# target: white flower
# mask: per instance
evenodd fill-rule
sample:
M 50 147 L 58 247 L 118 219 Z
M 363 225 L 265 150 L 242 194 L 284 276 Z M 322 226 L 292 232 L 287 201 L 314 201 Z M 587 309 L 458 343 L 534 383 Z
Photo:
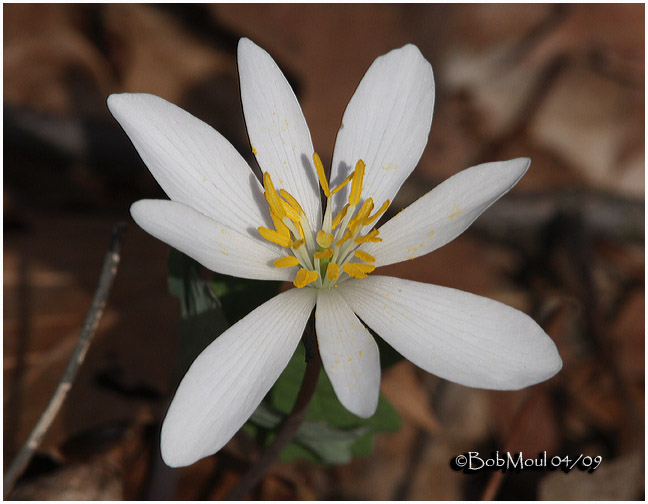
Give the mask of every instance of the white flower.
M 370 230 L 418 162 L 426 144 L 433 114 L 434 86 L 432 68 L 413 44 L 379 57 L 368 70 L 347 107 L 336 141 L 329 186 L 297 99 L 279 68 L 267 53 L 246 38 L 237 46 L 242 103 L 252 149 L 264 174 L 263 187 L 239 153 L 214 129 L 161 98 L 144 94 L 110 95 L 108 105 L 170 200 L 141 200 L 131 207 L 132 216 L 143 229 L 215 271 L 245 278 L 292 281 L 297 286 L 261 305 L 211 343 L 194 362 L 178 388 L 163 425 L 161 438 L 162 458 L 171 466 L 185 466 L 219 450 L 243 425 L 280 375 L 296 348 L 312 310 L 316 305 L 316 330 L 323 366 L 342 405 L 361 418 L 373 415 L 379 397 L 380 367 L 377 345 L 364 325 L 368 325 L 398 352 L 426 371 L 463 385 L 493 389 L 518 389 L 550 378 L 563 366 L 554 343 L 530 317 L 504 304 L 452 289 L 377 275 L 367 276 L 374 268 L 425 255 L 460 235 L 479 215 L 518 182 L 531 163 L 525 158 L 484 164 L 467 169 L 445 181 L 376 230 Z M 323 214 L 320 184 L 327 198 Z

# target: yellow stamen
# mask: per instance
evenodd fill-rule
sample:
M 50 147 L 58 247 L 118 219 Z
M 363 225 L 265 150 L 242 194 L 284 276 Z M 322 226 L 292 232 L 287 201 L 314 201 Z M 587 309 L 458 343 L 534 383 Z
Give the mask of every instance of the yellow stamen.
M 375 266 L 370 264 L 354 263 L 345 263 L 343 266 L 343 270 L 350 276 L 357 278 L 364 278 L 375 269 Z
M 368 218 L 364 223 L 364 225 L 368 225 L 372 223 L 382 215 L 388 208 L 390 204 L 390 200 L 386 200 L 374 215 Z
M 264 227 L 259 227 L 258 230 L 261 235 L 267 240 L 280 246 L 285 247 L 291 248 L 293 245 L 293 243 L 289 236 L 283 235 L 276 231 L 268 229 Z
M 285 237 L 290 238 L 290 232 L 288 228 L 275 214 L 271 212 L 271 217 L 275 226 L 276 229 L 279 234 Z
M 355 243 L 360 244 L 367 242 L 380 242 L 383 240 L 382 239 L 378 237 L 379 231 L 375 229 L 371 231 L 371 232 L 364 236 L 360 236 L 355 239 Z
M 305 268 L 301 268 L 297 273 L 295 280 L 293 283 L 297 288 L 302 288 L 307 285 L 317 280 L 319 276 L 317 271 L 310 271 Z
M 265 190 L 264 196 L 269 206 L 271 214 L 273 213 L 277 215 L 277 217 L 281 220 L 286 216 L 284 211 L 282 207 L 278 201 L 273 200 L 270 192 Z
M 348 229 L 346 233 L 343 236 L 336 244 L 338 246 L 342 245 L 345 242 L 351 238 L 353 234 L 353 230 L 349 229 Z
M 356 165 L 356 167 L 353 175 L 351 189 L 349 197 L 349 205 L 357 205 L 359 202 L 362 189 L 362 183 L 364 175 L 365 163 L 361 160 L 359 160 Z
M 361 225 L 361 223 L 354 219 L 347 225 L 347 227 L 351 234 L 351 237 L 357 235 L 359 232 Z
M 280 194 L 293 208 L 296 211 L 301 215 L 305 215 L 305 214 L 302 208 L 296 199 L 287 191 L 281 188 L 280 193 Z
M 365 225 L 364 221 L 365 221 L 373 209 L 374 206 L 372 198 L 368 198 L 363 204 L 357 215 L 349 222 L 348 227 L 351 228 L 355 228 L 358 224 Z
M 362 250 L 356 250 L 354 255 L 363 261 L 367 262 L 371 262 L 371 263 L 376 261 L 375 257 Z
M 300 237 L 300 241 L 304 241 L 304 233 L 303 228 L 300 221 L 297 224 L 297 229 L 299 233 Z
M 330 192 L 328 182 L 325 174 L 323 165 L 321 159 L 317 153 L 313 153 L 313 159 L 317 172 L 320 184 L 327 198 L 330 197 Z
M 327 233 L 323 230 L 319 230 L 316 236 L 316 240 L 319 246 L 323 248 L 327 248 L 331 246 L 334 240 L 334 237 L 332 233 Z
M 263 177 L 263 184 L 266 191 L 270 191 L 275 192 L 275 189 L 270 176 L 269 172 L 264 172 Z
M 331 195 L 336 193 L 339 191 L 347 185 L 349 181 L 351 181 L 354 175 L 354 172 L 352 172 L 341 184 L 331 191 Z
M 292 256 L 286 256 L 275 260 L 273 264 L 277 268 L 283 268 L 295 266 L 299 264 L 299 260 L 296 257 Z
M 291 220 L 296 223 L 300 222 L 301 218 L 299 213 L 288 203 L 280 198 L 276 198 L 279 202 L 287 217 Z
M 332 229 L 335 229 L 340 223 L 345 216 L 349 207 L 348 203 L 341 209 L 335 218 L 332 223 Z
M 271 212 L 273 212 L 282 220 L 287 216 L 280 199 L 276 191 L 272 182 L 270 174 L 268 172 L 264 172 L 263 181 L 265 191 L 264 195 L 270 207 Z
M 339 267 L 336 263 L 332 262 L 328 264 L 327 275 L 327 279 L 330 281 L 336 281 L 339 275 Z
M 331 258 L 333 255 L 333 250 L 331 249 L 324 249 L 326 250 L 315 252 L 312 256 L 316 259 Z
M 302 239 L 301 239 L 294 242 L 292 247 L 293 249 L 297 249 L 303 245 L 304 245 L 305 241 Z

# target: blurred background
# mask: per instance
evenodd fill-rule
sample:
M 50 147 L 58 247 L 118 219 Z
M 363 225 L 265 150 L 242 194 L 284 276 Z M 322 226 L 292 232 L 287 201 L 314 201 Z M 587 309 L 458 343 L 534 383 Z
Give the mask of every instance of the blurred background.
M 382 388 L 403 417 L 402 430 L 377 436 L 373 456 L 334 468 L 295 462 L 274 465 L 251 499 L 477 499 L 489 493 L 499 499 L 639 499 L 644 497 L 644 114 L 644 5 L 198 5 L 4 5 L 4 278 L 4 454 L 5 471 L 46 405 L 70 357 L 92 297 L 113 225 L 122 219 L 130 222 L 115 283 L 91 349 L 65 404 L 12 497 L 31 499 L 131 499 L 148 497 L 159 427 L 172 386 L 171 368 L 176 347 L 178 306 L 167 290 L 167 246 L 144 233 L 129 219 L 128 208 L 135 199 L 165 197 L 104 104 L 113 92 L 149 92 L 174 102 L 215 127 L 253 164 L 241 109 L 235 56 L 238 38 L 247 36 L 271 53 L 294 87 L 311 130 L 314 146 L 328 166 L 342 113 L 363 74 L 377 56 L 408 43 L 416 44 L 435 69 L 436 111 L 426 152 L 392 206 L 394 213 L 458 171 L 478 163 L 527 156 L 533 159 L 529 172 L 513 190 L 453 243 L 417 260 L 384 268 L 384 273 L 461 289 L 496 299 L 529 313 L 554 338 L 564 362 L 563 370 L 548 383 L 513 393 L 471 389 L 443 381 L 401 361 L 383 374 Z M 240 451 L 240 433 L 222 452 L 168 477 L 161 497 L 188 499 L 222 498 L 234 486 L 256 454 Z M 494 473 L 465 474 L 451 470 L 448 462 L 461 452 L 498 450 L 566 456 L 603 455 L 601 466 L 594 472 L 526 471 L 493 478 Z

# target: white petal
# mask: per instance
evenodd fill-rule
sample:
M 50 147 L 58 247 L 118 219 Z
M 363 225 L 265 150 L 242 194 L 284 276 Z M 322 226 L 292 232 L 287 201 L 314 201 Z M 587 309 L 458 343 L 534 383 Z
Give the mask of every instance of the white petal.
M 193 258 L 209 269 L 224 274 L 245 278 L 271 280 L 293 280 L 297 268 L 276 269 L 273 265 L 274 260 L 287 254 L 280 247 L 266 242 L 261 238 L 253 238 L 198 212 L 183 204 L 166 200 L 141 200 L 131 205 L 131 214 L 139 226 L 152 235 Z
M 108 107 L 129 137 L 146 165 L 162 188 L 171 199 L 189 206 L 242 232 L 270 223 L 267 205 L 263 197 L 263 188 L 245 161 L 229 142 L 210 126 L 178 107 L 156 96 L 145 94 L 112 94 L 107 100 Z
M 335 290 L 320 290 L 317 297 L 316 320 L 316 328 L 318 343 L 323 365 L 339 400 L 350 411 L 364 419 L 374 414 L 378 403 L 380 382 L 380 364 L 378 347 L 369 332 L 355 315 L 346 302 Z
M 562 363 L 554 343 L 544 331 L 527 315 L 510 307 L 492 300 L 453 289 L 389 277 L 371 276 L 365 279 L 345 281 L 338 289 L 361 319 L 387 342 L 405 357 L 424 370 L 459 384 L 479 388 L 509 390 L 519 389 L 549 379 L 561 369 Z
M 319 228 L 321 217 L 321 205 L 318 181 L 312 158 L 314 151 L 308 127 L 300 106 L 294 93 L 282 72 L 268 53 L 248 39 L 242 37 L 238 46 L 238 61 L 242 104 L 250 141 L 260 167 L 265 172 L 269 172 L 277 189 L 284 188 L 297 199 L 308 216 L 312 229 Z
M 372 197 L 377 208 L 387 199 L 392 200 L 398 189 L 416 166 L 425 148 L 432 120 L 435 91 L 432 68 L 415 45 L 407 45 L 402 48 L 394 50 L 376 59 L 363 78 L 347 107 L 337 136 L 331 170 L 331 185 L 336 186 L 353 170 L 358 160 L 362 159 L 366 164 L 365 178 L 361 198 Z M 335 209 L 341 208 L 348 197 L 349 185 L 335 195 Z
M 300 339 L 315 302 L 315 292 L 311 289 L 293 289 L 281 294 L 260 306 L 221 335 L 198 356 L 182 380 L 168 411 L 162 427 L 161 438 L 162 457 L 167 464 L 173 467 L 185 466 L 216 452 L 226 444 L 250 416 L 277 379 L 289 361 Z
M 450 242 L 470 226 L 481 214 L 514 186 L 526 172 L 530 164 L 529 158 L 519 158 L 510 161 L 487 163 L 464 170 L 448 179 L 420 198 L 379 228 L 382 242 L 366 244 L 363 249 L 376 257 L 376 266 L 381 266 L 415 258 L 428 253 Z

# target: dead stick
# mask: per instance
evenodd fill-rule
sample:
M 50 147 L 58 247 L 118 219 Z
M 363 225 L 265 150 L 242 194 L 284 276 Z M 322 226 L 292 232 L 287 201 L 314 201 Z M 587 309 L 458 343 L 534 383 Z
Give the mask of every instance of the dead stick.
M 106 253 L 98 285 L 90 308 L 87 315 L 77 343 L 63 375 L 45 410 L 41 415 L 36 425 L 15 458 L 4 477 L 3 491 L 5 498 L 13 488 L 16 481 L 30 461 L 64 402 L 77 374 L 79 369 L 83 362 L 98 325 L 102 317 L 109 292 L 116 274 L 121 255 L 123 236 L 126 229 L 126 223 L 119 223 L 113 229 L 110 245 Z

